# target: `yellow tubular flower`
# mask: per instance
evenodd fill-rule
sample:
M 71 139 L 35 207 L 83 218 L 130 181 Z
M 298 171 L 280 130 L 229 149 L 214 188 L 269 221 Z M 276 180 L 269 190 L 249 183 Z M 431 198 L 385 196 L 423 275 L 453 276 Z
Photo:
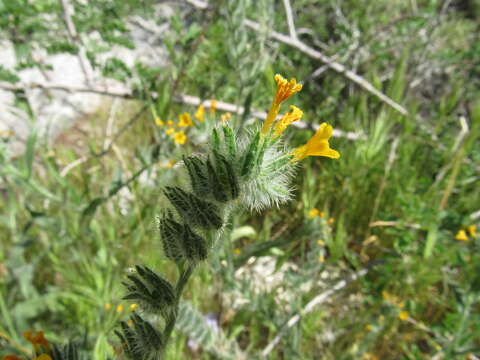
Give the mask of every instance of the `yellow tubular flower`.
M 309 156 L 322 156 L 331 158 L 336 159 L 340 157 L 340 154 L 336 151 L 330 148 L 328 140 L 333 135 L 333 129 L 330 125 L 326 123 L 322 123 L 313 137 L 309 139 L 306 144 L 297 148 L 293 150 L 292 155 L 294 156 L 293 161 L 299 161 Z
M 204 121 L 205 113 L 204 105 L 202 104 L 201 103 L 198 107 L 197 111 L 195 112 L 194 117 L 201 122 L 203 122 Z
M 273 138 L 278 138 L 285 130 L 290 124 L 301 119 L 303 115 L 303 111 L 301 111 L 298 107 L 294 106 L 290 106 L 290 111 L 288 112 L 275 124 Z
M 312 208 L 308 213 L 309 217 L 313 218 L 317 216 L 319 214 L 319 210 L 315 208 Z
M 163 121 L 162 121 L 160 117 L 155 117 L 155 122 L 157 126 L 161 127 L 165 125 Z
M 398 316 L 400 320 L 405 321 L 409 319 L 409 315 L 408 312 L 404 311 L 400 311 L 402 312 L 399 312 Z
M 193 125 L 193 122 L 188 112 L 184 112 L 186 113 L 181 114 L 179 118 L 178 128 L 179 127 L 188 127 Z
M 475 237 L 476 235 L 476 227 L 475 225 L 471 225 L 467 227 L 467 230 L 472 237 Z
M 220 119 L 222 123 L 222 125 L 226 125 L 229 119 L 231 118 L 232 114 L 229 112 L 226 113 L 221 115 Z
M 172 128 L 168 128 L 165 132 L 166 134 L 170 136 L 171 135 L 173 134 L 175 130 Z
M 459 230 L 455 237 L 456 240 L 461 241 L 468 241 L 469 239 L 465 231 L 466 230 Z
M 217 101 L 215 99 L 211 99 L 210 102 L 210 113 L 215 113 L 217 108 Z
M 179 131 L 174 134 L 174 142 L 177 144 L 183 145 L 187 141 L 187 137 L 183 131 Z
M 295 79 L 293 78 L 289 81 L 282 77 L 280 74 L 275 75 L 275 80 L 277 83 L 277 88 L 275 96 L 268 114 L 264 124 L 261 131 L 261 135 L 267 135 L 270 130 L 272 125 L 276 118 L 278 114 L 281 103 L 286 100 L 292 95 L 302 89 L 302 84 L 297 84 Z

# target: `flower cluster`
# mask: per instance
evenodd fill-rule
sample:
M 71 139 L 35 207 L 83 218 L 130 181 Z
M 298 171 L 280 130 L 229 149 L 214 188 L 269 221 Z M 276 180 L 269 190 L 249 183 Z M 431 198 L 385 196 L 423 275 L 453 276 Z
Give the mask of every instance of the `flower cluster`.
M 475 225 L 471 225 L 464 229 L 460 229 L 457 234 L 456 233 L 455 239 L 459 241 L 464 241 L 466 242 L 470 240 L 470 237 L 475 238 L 476 236 L 476 227 Z
M 291 96 L 302 89 L 302 85 L 297 83 L 294 77 L 288 81 L 278 74 L 274 76 L 277 83 L 277 89 L 272 104 L 262 128 L 261 133 L 263 137 L 271 137 L 275 139 L 279 138 L 290 124 L 301 119 L 304 113 L 297 106 L 291 106 L 289 111 L 279 120 L 274 124 L 280 109 L 281 104 Z M 333 134 L 333 129 L 328 123 L 322 123 L 319 127 L 314 136 L 308 140 L 306 144 L 295 149 L 291 153 L 294 162 L 302 160 L 309 156 L 322 156 L 336 159 L 341 156 L 338 152 L 330 148 L 329 143 L 330 138 Z

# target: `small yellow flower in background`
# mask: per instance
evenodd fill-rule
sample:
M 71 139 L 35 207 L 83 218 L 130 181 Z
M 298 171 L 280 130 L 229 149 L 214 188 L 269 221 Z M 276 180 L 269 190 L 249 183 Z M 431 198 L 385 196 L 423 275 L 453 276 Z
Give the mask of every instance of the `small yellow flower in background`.
M 309 156 L 322 156 L 331 158 L 336 159 L 340 157 L 340 154 L 336 151 L 330 148 L 328 140 L 333 135 L 333 129 L 330 125 L 326 123 L 322 123 L 313 137 L 309 139 L 306 144 L 297 148 L 293 150 L 292 155 L 294 156 L 293 161 L 299 161 Z
M 169 128 L 164 132 L 169 136 L 170 136 L 174 134 L 175 130 L 173 128 Z
M 329 225 L 332 225 L 335 221 L 336 220 L 332 217 L 328 219 L 327 222 Z
M 169 160 L 165 166 L 167 168 L 171 168 L 175 165 L 175 161 L 173 160 Z
M 369 324 L 368 323 L 365 327 L 366 330 L 370 332 L 373 331 L 374 328 L 373 325 Z
M 455 237 L 456 240 L 461 241 L 468 241 L 469 239 L 467 235 L 465 230 L 459 230 Z
M 324 241 L 322 240 L 317 240 L 317 244 L 321 246 L 325 246 L 326 245 Z
M 172 120 L 168 120 L 167 122 L 167 126 L 169 127 L 173 127 L 174 126 L 174 122 Z
M 321 219 L 322 218 L 325 217 L 326 213 L 324 211 L 320 211 L 318 215 Z
M 308 213 L 309 217 L 313 218 L 317 216 L 319 214 L 319 210 L 316 208 L 312 208 Z
M 135 302 L 133 305 L 132 303 L 129 307 L 130 312 L 131 311 L 135 311 L 138 307 L 138 306 Z
M 135 325 L 134 324 L 132 320 L 128 320 L 127 323 L 127 325 L 131 327 L 131 326 Z
M 323 254 L 322 253 L 319 257 L 319 261 L 320 263 L 324 263 L 325 262 L 325 258 Z
M 271 107 L 269 111 L 266 119 L 261 130 L 261 134 L 264 136 L 268 134 L 278 114 L 280 107 L 281 103 L 286 100 L 295 93 L 301 90 L 303 85 L 297 84 L 295 78 L 290 79 L 289 81 L 282 77 L 280 74 L 275 75 L 275 80 L 277 83 L 277 89 Z
M 223 125 L 227 125 L 226 124 L 231 117 L 233 115 L 229 112 L 226 113 L 221 115 L 220 119 Z
M 239 255 L 241 253 L 241 249 L 239 248 L 235 248 L 233 252 L 234 252 L 235 255 Z
M 116 308 L 116 312 L 119 313 L 123 312 L 124 308 L 124 306 L 120 304 L 120 306 L 119 304 Z
M 41 354 L 41 355 L 32 359 L 33 360 L 52 360 L 52 358 L 47 354 Z
M 302 111 L 297 107 L 292 105 L 291 107 L 290 105 L 290 111 L 288 112 L 275 124 L 273 138 L 278 138 L 286 129 L 290 124 L 301 119 L 303 115 L 303 111 Z
M 193 122 L 189 113 L 187 111 L 179 116 L 179 120 L 178 127 L 188 127 L 193 125 Z
M 110 303 L 106 303 L 104 306 L 104 310 L 107 311 L 108 311 L 112 308 L 112 304 Z
M 202 104 L 201 103 L 198 107 L 197 111 L 195 112 L 194 117 L 201 122 L 203 122 L 204 121 L 205 113 L 204 105 Z
M 156 118 L 155 116 L 155 123 L 158 127 L 162 127 L 166 124 L 161 120 L 161 118 L 157 116 Z
M 47 350 L 50 348 L 49 344 L 47 340 L 44 336 L 44 332 L 40 331 L 36 332 L 31 330 L 28 330 L 23 333 L 25 339 L 31 343 L 33 345 L 36 352 L 40 352 L 41 348 L 42 347 Z
M 187 137 L 183 131 L 178 131 L 180 132 L 175 132 L 174 137 L 174 142 L 177 144 L 183 145 L 187 141 Z
M 210 102 L 210 113 L 214 114 L 216 112 L 217 106 L 217 101 L 215 99 L 211 99 Z
M 476 225 L 471 225 L 467 227 L 467 230 L 470 235 L 470 236 L 475 237 L 476 235 Z
M 402 311 L 398 313 L 398 316 L 400 320 L 405 321 L 409 319 L 409 315 L 408 312 L 404 311 Z
M 377 355 L 368 353 L 365 353 L 362 358 L 364 360 L 379 360 L 379 357 Z

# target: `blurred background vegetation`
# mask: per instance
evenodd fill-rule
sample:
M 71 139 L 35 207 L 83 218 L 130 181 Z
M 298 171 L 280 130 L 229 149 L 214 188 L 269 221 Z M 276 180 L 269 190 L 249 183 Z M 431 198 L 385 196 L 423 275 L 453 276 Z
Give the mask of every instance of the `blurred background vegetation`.
M 305 85 L 292 101 L 305 112 L 303 123 L 290 130 L 290 144 L 297 147 L 310 137 L 314 126 L 326 121 L 338 130 L 330 144 L 342 154 L 341 159 L 311 158 L 303 162 L 295 181 L 296 198 L 287 205 L 256 213 L 237 212 L 223 240 L 189 283 L 181 318 L 165 359 L 470 359 L 480 359 L 480 238 L 476 229 L 480 224 L 480 1 L 476 0 L 264 0 L 155 1 L 151 0 L 0 0 L 0 43 L 13 49 L 13 61 L 0 66 L 0 90 L 9 103 L 1 104 L 0 129 L 0 354 L 32 355 L 22 333 L 27 329 L 43 330 L 50 342 L 78 342 L 89 359 L 115 358 L 118 341 L 112 334 L 120 319 L 127 319 L 130 309 L 124 301 L 121 282 L 134 264 L 142 263 L 168 274 L 169 266 L 162 255 L 156 223 L 162 186 L 175 181 L 181 154 L 200 151 L 210 129 L 228 109 L 233 115 L 229 121 L 243 132 L 269 107 L 276 73 L 295 78 Z M 37 102 L 64 101 L 77 96 L 97 96 L 97 102 L 51 135 L 39 128 L 41 112 Z M 188 138 L 184 144 L 167 134 L 169 119 L 175 122 L 181 113 L 190 112 L 195 124 L 182 130 Z M 77 62 L 82 83 L 50 80 L 59 56 L 64 56 L 57 70 Z M 4 120 L 7 114 L 22 113 L 28 131 L 23 132 Z M 194 117 L 199 101 L 217 100 L 216 112 L 206 105 L 203 124 Z M 133 61 L 127 61 L 111 49 L 132 50 Z M 148 48 L 154 58 L 136 55 L 140 45 Z M 43 74 L 41 81 L 31 77 L 32 72 Z M 236 112 L 236 104 L 246 110 Z

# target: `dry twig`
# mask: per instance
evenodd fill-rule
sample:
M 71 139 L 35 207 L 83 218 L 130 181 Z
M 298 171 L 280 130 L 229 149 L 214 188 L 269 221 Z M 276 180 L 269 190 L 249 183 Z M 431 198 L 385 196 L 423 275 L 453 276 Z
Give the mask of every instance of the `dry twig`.
M 350 70 L 349 70 L 343 65 L 335 61 L 331 58 L 316 50 L 308 46 L 302 42 L 291 37 L 271 30 L 269 36 L 278 41 L 296 48 L 307 55 L 324 63 L 330 68 L 344 75 L 348 79 L 354 82 L 375 96 L 383 102 L 387 104 L 403 115 L 408 115 L 408 111 L 402 106 L 378 90 L 370 83 L 362 77 Z M 256 31 L 260 31 L 260 24 L 247 19 L 244 24 Z
M 60 0 L 62 7 L 64 20 L 66 25 L 69 38 L 71 42 L 76 44 L 79 49 L 78 56 L 79 62 L 85 77 L 86 83 L 90 86 L 93 82 L 93 71 L 90 63 L 86 55 L 86 51 L 78 34 L 74 23 L 72 19 L 73 14 L 74 10 L 72 5 L 70 4 L 68 0 Z

